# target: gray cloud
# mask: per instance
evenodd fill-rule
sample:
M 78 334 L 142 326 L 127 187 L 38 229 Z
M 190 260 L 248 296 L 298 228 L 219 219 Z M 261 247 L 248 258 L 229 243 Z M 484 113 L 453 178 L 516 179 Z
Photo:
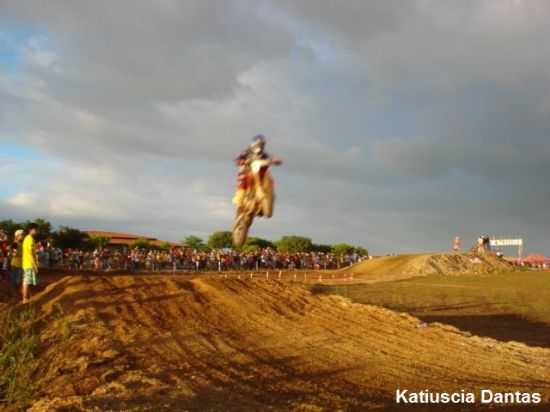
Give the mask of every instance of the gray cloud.
M 61 223 L 140 231 L 177 239 L 190 232 L 205 233 L 231 225 L 230 199 L 235 172 L 229 160 L 258 131 L 270 136 L 270 149 L 287 161 L 277 172 L 279 201 L 275 219 L 257 224 L 254 233 L 272 238 L 290 232 L 308 233 L 321 242 L 348 240 L 372 247 L 375 251 L 443 249 L 456 233 L 473 239 L 478 231 L 524 235 L 535 249 L 550 250 L 546 237 L 550 194 L 546 183 L 550 177 L 550 116 L 548 25 L 550 7 L 545 1 L 495 0 L 452 2 L 431 0 L 370 2 L 262 1 L 51 2 L 46 6 L 33 1 L 6 1 L 0 3 L 0 14 L 13 25 L 35 26 L 46 33 L 48 42 L 22 45 L 26 61 L 15 78 L 0 71 L 0 121 L 8 130 L 16 130 L 21 142 L 60 162 L 59 168 L 42 174 L 36 185 L 20 175 L 22 196 L 4 201 L 2 213 L 44 214 Z

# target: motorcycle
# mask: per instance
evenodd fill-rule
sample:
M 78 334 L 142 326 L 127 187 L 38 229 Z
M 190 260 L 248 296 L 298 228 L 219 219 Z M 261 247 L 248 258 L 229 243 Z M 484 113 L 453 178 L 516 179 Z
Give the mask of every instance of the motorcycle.
M 252 160 L 249 166 L 248 185 L 242 204 L 238 209 L 232 232 L 234 246 L 238 248 L 243 246 L 247 239 L 249 230 L 255 217 L 271 218 L 273 214 L 275 197 L 274 188 L 274 181 L 269 169 L 271 165 L 280 165 L 282 161 L 274 159 Z

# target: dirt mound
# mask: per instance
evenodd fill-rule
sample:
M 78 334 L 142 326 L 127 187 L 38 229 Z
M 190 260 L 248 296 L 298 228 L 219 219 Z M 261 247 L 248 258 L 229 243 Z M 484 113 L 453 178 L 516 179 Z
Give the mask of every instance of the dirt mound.
M 509 263 L 491 255 L 477 256 L 472 254 L 448 253 L 441 253 L 437 254 L 416 254 L 382 257 L 362 262 L 345 270 L 345 272 L 357 279 L 368 281 L 389 281 L 419 276 L 440 275 L 485 274 L 501 271 L 509 271 L 513 268 Z
M 16 292 L 12 290 L 12 286 L 10 281 L 7 276 L 4 278 L 0 278 L 0 311 L 3 311 L 16 302 L 17 300 Z
M 415 390 L 451 390 L 487 388 L 504 391 L 542 391 L 547 402 L 550 398 L 550 350 L 473 337 L 452 327 L 436 324 L 425 325 L 413 317 L 372 306 L 353 304 L 341 297 L 313 295 L 302 287 L 276 281 L 200 279 L 187 280 L 173 276 L 152 277 L 142 276 L 90 277 L 65 277 L 32 299 L 43 320 L 40 361 L 42 366 L 37 381 L 43 392 L 31 411 L 78 410 L 141 410 L 242 411 L 275 410 L 279 411 L 368 410 L 392 405 L 397 387 Z

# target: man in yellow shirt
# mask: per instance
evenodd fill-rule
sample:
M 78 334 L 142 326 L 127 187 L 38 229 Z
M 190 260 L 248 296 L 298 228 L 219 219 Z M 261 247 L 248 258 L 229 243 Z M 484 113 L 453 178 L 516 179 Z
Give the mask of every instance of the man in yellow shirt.
M 22 249 L 22 260 L 23 278 L 22 287 L 23 303 L 27 303 L 30 297 L 29 289 L 29 285 L 34 286 L 38 285 L 38 262 L 36 254 L 35 236 L 38 234 L 38 226 L 32 222 L 28 228 L 29 234 L 24 238 Z
M 22 243 L 24 236 L 24 230 L 17 230 L 14 235 L 14 242 L 12 246 L 11 253 L 11 259 L 10 263 L 11 271 L 11 283 L 13 288 L 15 292 L 20 288 L 22 281 Z

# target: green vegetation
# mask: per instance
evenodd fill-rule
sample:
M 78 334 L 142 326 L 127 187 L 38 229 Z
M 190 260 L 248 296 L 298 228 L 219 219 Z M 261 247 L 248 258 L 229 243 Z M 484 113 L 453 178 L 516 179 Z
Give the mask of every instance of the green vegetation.
M 332 253 L 339 255 L 343 255 L 355 253 L 359 255 L 360 256 L 367 256 L 368 252 L 365 248 L 359 247 L 354 246 L 346 243 L 341 243 L 333 245 L 331 249 Z
M 211 234 L 208 240 L 207 244 L 209 248 L 214 249 L 220 249 L 231 248 L 233 247 L 232 234 L 230 231 L 218 231 L 220 232 L 215 232 Z
M 98 236 L 91 236 L 88 241 L 88 243 L 91 247 L 95 249 L 98 248 L 103 248 L 107 246 L 110 242 L 110 239 L 106 237 Z
M 0 221 L 0 230 L 4 232 L 8 235 L 10 239 L 13 239 L 13 235 L 15 231 L 20 229 L 24 229 L 26 225 L 23 223 L 17 223 L 10 219 L 11 220 L 4 220 Z
M 37 367 L 36 353 L 38 349 L 39 339 L 34 329 L 36 319 L 34 310 L 30 309 L 19 311 L 12 309 L 0 315 L 0 406 L 12 411 L 25 410 L 32 402 L 36 389 L 35 374 Z
M 275 248 L 275 246 L 271 241 L 264 239 L 256 237 L 249 237 L 246 242 L 242 249 L 243 251 L 248 252 L 253 252 L 266 248 Z
M 183 246 L 198 250 L 203 250 L 206 246 L 202 238 L 195 236 L 191 235 L 184 238 L 183 243 L 182 241 Z
M 57 230 L 53 232 L 51 223 L 43 219 L 39 218 L 32 221 L 30 220 L 19 222 L 10 219 L 0 221 L 0 230 L 6 233 L 11 242 L 15 231 L 21 229 L 26 230 L 30 223 L 34 223 L 38 225 L 38 241 L 51 241 L 54 246 L 64 249 L 70 248 L 73 249 L 85 249 L 98 247 L 98 241 L 103 247 L 110 241 L 106 238 L 89 238 L 88 234 L 78 229 L 62 226 Z
M 153 246 L 147 239 L 143 238 L 139 238 L 132 243 L 131 248 L 146 249 L 151 249 L 154 247 Z
M 37 240 L 41 240 L 50 239 L 52 232 L 52 228 L 51 223 L 41 218 L 38 218 L 33 221 L 29 220 L 21 222 L 16 222 L 10 219 L 0 221 L 0 230 L 4 231 L 7 234 L 10 241 L 13 240 L 13 236 L 15 231 L 19 229 L 26 229 L 30 223 L 34 223 L 38 225 L 39 235 Z
M 344 243 L 340 243 L 333 246 L 332 247 L 332 252 L 338 255 L 344 255 L 348 254 L 353 253 L 354 249 L 355 248 L 351 245 Z
M 330 245 L 318 244 L 314 244 L 312 248 L 313 253 L 314 252 L 327 253 L 327 254 L 332 252 L 332 246 Z
M 163 241 L 165 242 L 161 242 L 158 247 L 160 247 L 158 248 L 164 251 L 167 251 L 171 249 L 171 244 L 169 242 Z
M 337 294 L 348 297 L 358 303 L 374 304 L 401 311 L 406 311 L 416 315 L 448 313 L 466 315 L 495 314 L 513 314 L 527 319 L 550 324 L 550 272 L 519 271 L 514 272 L 486 275 L 450 276 L 426 276 L 399 281 L 339 286 L 315 286 L 315 292 Z
M 307 252 L 312 250 L 313 246 L 312 240 L 309 238 L 298 236 L 292 235 L 294 236 L 285 236 L 275 243 L 278 251 L 281 252 Z
M 354 249 L 356 254 L 357 253 L 360 256 L 369 256 L 369 253 L 367 249 L 363 247 L 359 246 L 356 246 Z
M 39 232 L 38 241 L 46 240 L 51 241 L 53 245 L 62 249 L 86 249 L 105 248 L 109 243 L 109 238 L 98 236 L 89 237 L 87 233 L 75 228 L 63 226 L 54 231 L 50 222 L 39 218 L 32 221 L 17 222 L 10 219 L 0 221 L 0 231 L 4 231 L 8 236 L 8 240 L 12 241 L 14 232 L 19 229 L 25 229 L 31 222 L 39 225 Z M 362 256 L 369 254 L 365 248 L 344 243 L 331 245 L 327 244 L 314 244 L 310 238 L 301 236 L 290 235 L 283 237 L 276 242 L 256 237 L 250 237 L 246 243 L 241 249 L 246 252 L 252 252 L 268 247 L 276 249 L 280 252 L 313 252 L 334 253 L 340 255 L 351 253 L 356 253 Z M 218 231 L 211 234 L 206 243 L 202 238 L 192 235 L 186 237 L 182 242 L 182 246 L 202 251 L 209 251 L 213 249 L 228 249 L 233 248 L 231 231 Z M 132 244 L 132 248 L 169 250 L 170 246 L 167 242 L 156 247 L 148 242 L 145 238 L 139 238 Z
M 81 249 L 87 248 L 89 245 L 89 238 L 88 234 L 77 229 L 72 228 L 68 227 L 61 227 L 59 231 L 53 232 L 51 236 L 54 246 L 64 249 L 70 248 Z

